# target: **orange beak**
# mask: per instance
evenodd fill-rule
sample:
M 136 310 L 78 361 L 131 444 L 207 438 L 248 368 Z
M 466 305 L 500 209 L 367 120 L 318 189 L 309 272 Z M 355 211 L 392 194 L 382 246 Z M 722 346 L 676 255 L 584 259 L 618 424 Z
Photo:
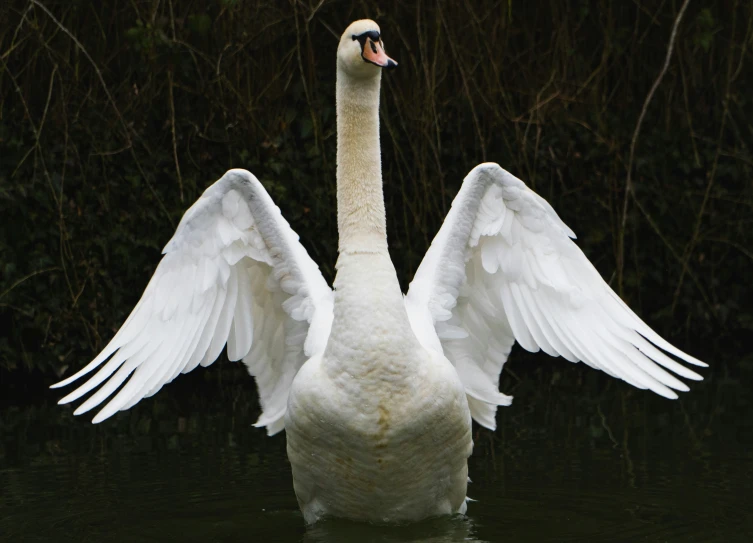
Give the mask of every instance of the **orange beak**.
M 385 53 L 381 40 L 377 42 L 368 37 L 363 45 L 362 54 L 362 58 L 366 61 L 383 68 L 390 69 L 395 68 L 398 64 Z

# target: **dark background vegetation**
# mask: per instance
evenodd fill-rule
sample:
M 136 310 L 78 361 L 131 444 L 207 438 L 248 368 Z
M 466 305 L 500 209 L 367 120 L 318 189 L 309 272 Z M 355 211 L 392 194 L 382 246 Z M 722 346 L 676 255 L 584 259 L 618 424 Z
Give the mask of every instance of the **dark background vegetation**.
M 630 148 L 647 94 L 661 70 L 680 1 L 548 0 L 383 1 L 133 0 L 125 2 L 7 0 L 0 5 L 0 395 L 12 402 L 51 394 L 42 388 L 83 365 L 109 340 L 137 301 L 182 213 L 210 183 L 231 167 L 248 168 L 263 182 L 329 281 L 336 257 L 334 59 L 338 36 L 351 20 L 368 16 L 379 21 L 388 50 L 401 66 L 383 77 L 382 142 L 390 247 L 402 283 L 406 288 L 466 172 L 482 160 L 497 161 L 547 198 L 579 236 L 578 243 L 607 280 L 650 325 L 677 345 L 712 362 L 706 381 L 750 385 L 753 369 L 750 336 L 753 331 L 753 50 L 753 3 L 733 0 L 691 2 L 679 27 L 671 63 L 646 109 L 631 164 Z M 512 364 L 512 373 L 540 372 L 530 380 L 552 382 L 552 370 L 541 356 L 535 364 Z M 238 367 L 221 363 L 186 380 L 238 378 Z M 570 368 L 576 385 L 601 391 L 607 379 Z M 629 170 L 634 191 L 625 193 Z

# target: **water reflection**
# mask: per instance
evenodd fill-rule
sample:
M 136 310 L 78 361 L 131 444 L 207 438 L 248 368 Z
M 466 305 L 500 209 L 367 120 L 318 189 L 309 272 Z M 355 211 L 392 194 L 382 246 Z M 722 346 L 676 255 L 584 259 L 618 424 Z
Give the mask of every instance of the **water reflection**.
M 0 410 L 0 538 L 4 541 L 254 541 L 357 542 L 460 541 L 753 541 L 753 446 L 753 407 L 747 389 L 709 380 L 679 402 L 669 402 L 607 381 L 600 393 L 583 396 L 581 382 L 553 385 L 534 377 L 508 386 L 522 400 L 503 412 L 496 433 L 477 429 L 471 471 L 469 518 L 436 519 L 409 526 L 381 527 L 331 520 L 306 528 L 294 497 L 283 435 L 270 438 L 250 426 L 257 415 L 251 382 L 166 392 L 101 425 L 93 426 L 49 402 Z

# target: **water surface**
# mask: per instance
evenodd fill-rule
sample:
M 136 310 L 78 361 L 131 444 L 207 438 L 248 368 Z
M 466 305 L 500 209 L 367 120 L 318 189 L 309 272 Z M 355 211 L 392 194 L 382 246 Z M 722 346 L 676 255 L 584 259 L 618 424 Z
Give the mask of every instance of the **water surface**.
M 569 366 L 560 373 L 555 363 L 516 381 L 508 376 L 502 389 L 517 396 L 512 407 L 501 410 L 496 433 L 475 428 L 475 450 L 470 462 L 470 503 L 468 518 L 436 519 L 405 527 L 380 527 L 331 520 L 306 528 L 295 501 L 283 434 L 270 438 L 251 426 L 258 414 L 252 382 L 238 378 L 221 382 L 211 375 L 168 386 L 160 394 L 102 424 L 93 427 L 85 417 L 71 417 L 71 409 L 54 406 L 55 395 L 23 405 L 6 405 L 0 412 L 0 541 L 106 541 L 110 543 L 146 541 L 381 542 L 426 541 L 662 541 L 753 541 L 753 409 L 749 392 L 735 381 L 711 378 L 675 403 Z

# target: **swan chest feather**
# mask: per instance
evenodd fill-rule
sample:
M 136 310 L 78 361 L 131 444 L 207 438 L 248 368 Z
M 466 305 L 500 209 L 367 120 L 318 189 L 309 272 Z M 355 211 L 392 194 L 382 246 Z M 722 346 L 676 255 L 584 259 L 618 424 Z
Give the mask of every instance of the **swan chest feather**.
M 341 266 L 338 271 L 334 321 L 325 353 L 307 361 L 294 380 L 289 397 L 285 423 L 296 494 L 307 523 L 326 515 L 378 522 L 408 521 L 464 510 L 467 480 L 467 458 L 472 451 L 471 419 L 463 387 L 453 366 L 440 354 L 424 349 L 413 336 L 391 263 L 382 270 L 379 256 L 369 255 L 359 264 L 370 265 L 368 274 Z

